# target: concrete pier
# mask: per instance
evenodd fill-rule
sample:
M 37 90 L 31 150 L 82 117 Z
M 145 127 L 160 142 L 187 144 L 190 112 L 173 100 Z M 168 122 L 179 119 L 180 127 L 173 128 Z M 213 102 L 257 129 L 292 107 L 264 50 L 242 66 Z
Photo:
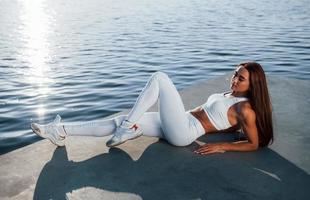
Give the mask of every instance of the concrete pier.
M 233 141 L 237 134 L 231 133 L 202 136 L 190 146 L 184 147 L 175 147 L 162 140 L 143 136 L 135 140 L 129 141 L 115 148 L 106 148 L 105 143 L 110 137 L 97 138 L 93 137 L 68 137 L 65 147 L 57 148 L 48 141 L 43 140 L 0 156 L 0 199 L 70 199 L 74 200 L 93 199 L 189 199 L 280 199 L 308 199 L 310 195 L 310 158 L 309 154 L 310 146 L 310 85 L 308 80 L 299 80 L 269 75 L 268 80 L 273 105 L 274 115 L 275 143 L 268 148 L 264 148 L 254 152 L 231 152 L 202 156 L 192 153 L 201 143 L 221 141 Z M 228 91 L 230 74 L 210 80 L 200 82 L 180 92 L 186 108 L 191 109 L 205 102 L 211 93 Z M 156 111 L 158 106 L 154 105 L 149 111 Z

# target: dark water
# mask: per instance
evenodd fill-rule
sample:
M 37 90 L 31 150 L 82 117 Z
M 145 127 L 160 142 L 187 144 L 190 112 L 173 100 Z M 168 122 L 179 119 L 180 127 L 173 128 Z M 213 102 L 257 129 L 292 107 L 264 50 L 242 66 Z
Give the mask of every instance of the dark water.
M 66 122 L 98 119 L 131 107 L 148 78 L 154 72 L 160 70 L 169 74 L 179 90 L 198 81 L 208 79 L 230 72 L 237 63 L 246 60 L 255 60 L 263 65 L 268 75 L 277 75 L 309 80 L 310 76 L 310 4 L 309 0 L 258 1 L 254 0 L 148 0 L 80 0 L 0 0 L 0 154 L 39 140 L 30 130 L 29 125 L 32 121 L 45 123 L 51 121 L 58 112 Z

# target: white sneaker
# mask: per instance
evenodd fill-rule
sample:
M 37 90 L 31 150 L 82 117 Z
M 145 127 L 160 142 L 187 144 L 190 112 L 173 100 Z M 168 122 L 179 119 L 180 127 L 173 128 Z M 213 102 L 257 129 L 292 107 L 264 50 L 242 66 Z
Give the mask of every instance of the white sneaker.
M 142 130 L 137 124 L 133 124 L 125 120 L 124 120 L 119 127 L 117 127 L 116 131 L 111 139 L 107 141 L 106 145 L 109 147 L 116 146 L 121 144 L 128 140 L 131 140 L 140 137 L 142 134 Z
M 46 125 L 42 125 L 35 123 L 31 123 L 31 128 L 33 131 L 35 133 L 41 137 L 49 139 L 52 143 L 58 146 L 64 146 L 65 144 L 65 136 L 62 136 L 60 133 L 59 128 L 61 128 L 59 124 L 61 119 L 62 118 L 58 115 L 57 115 L 53 122 L 50 123 Z

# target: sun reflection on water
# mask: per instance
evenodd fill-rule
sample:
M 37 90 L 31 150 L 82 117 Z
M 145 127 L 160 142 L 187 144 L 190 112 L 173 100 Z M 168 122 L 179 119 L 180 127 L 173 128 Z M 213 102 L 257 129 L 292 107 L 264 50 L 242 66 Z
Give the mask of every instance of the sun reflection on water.
M 20 50 L 21 59 L 26 66 L 23 72 L 23 78 L 25 82 L 29 84 L 34 88 L 32 94 L 27 94 L 33 96 L 37 96 L 40 103 L 42 97 L 44 98 L 49 95 L 52 91 L 50 86 L 54 81 L 51 75 L 51 69 L 49 63 L 51 59 L 50 44 L 48 38 L 48 36 L 51 32 L 50 28 L 53 18 L 47 14 L 45 4 L 45 0 L 23 0 L 18 2 L 22 5 L 23 12 L 19 15 L 22 22 L 22 26 L 20 28 L 21 39 L 24 45 Z M 39 116 L 43 116 L 45 113 L 44 105 L 40 105 L 36 111 Z
M 39 105 L 39 106 L 36 111 L 36 114 L 40 117 L 44 116 L 46 112 L 46 110 L 43 105 Z

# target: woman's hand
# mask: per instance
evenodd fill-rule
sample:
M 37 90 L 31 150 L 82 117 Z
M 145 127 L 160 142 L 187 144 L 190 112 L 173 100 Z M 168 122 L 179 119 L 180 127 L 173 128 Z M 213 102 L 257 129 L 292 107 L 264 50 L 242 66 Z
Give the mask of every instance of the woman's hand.
M 206 144 L 202 145 L 196 150 L 194 152 L 201 155 L 205 155 L 215 153 L 223 153 L 226 151 L 223 148 L 223 144 L 219 143 L 215 143 L 213 144 Z

